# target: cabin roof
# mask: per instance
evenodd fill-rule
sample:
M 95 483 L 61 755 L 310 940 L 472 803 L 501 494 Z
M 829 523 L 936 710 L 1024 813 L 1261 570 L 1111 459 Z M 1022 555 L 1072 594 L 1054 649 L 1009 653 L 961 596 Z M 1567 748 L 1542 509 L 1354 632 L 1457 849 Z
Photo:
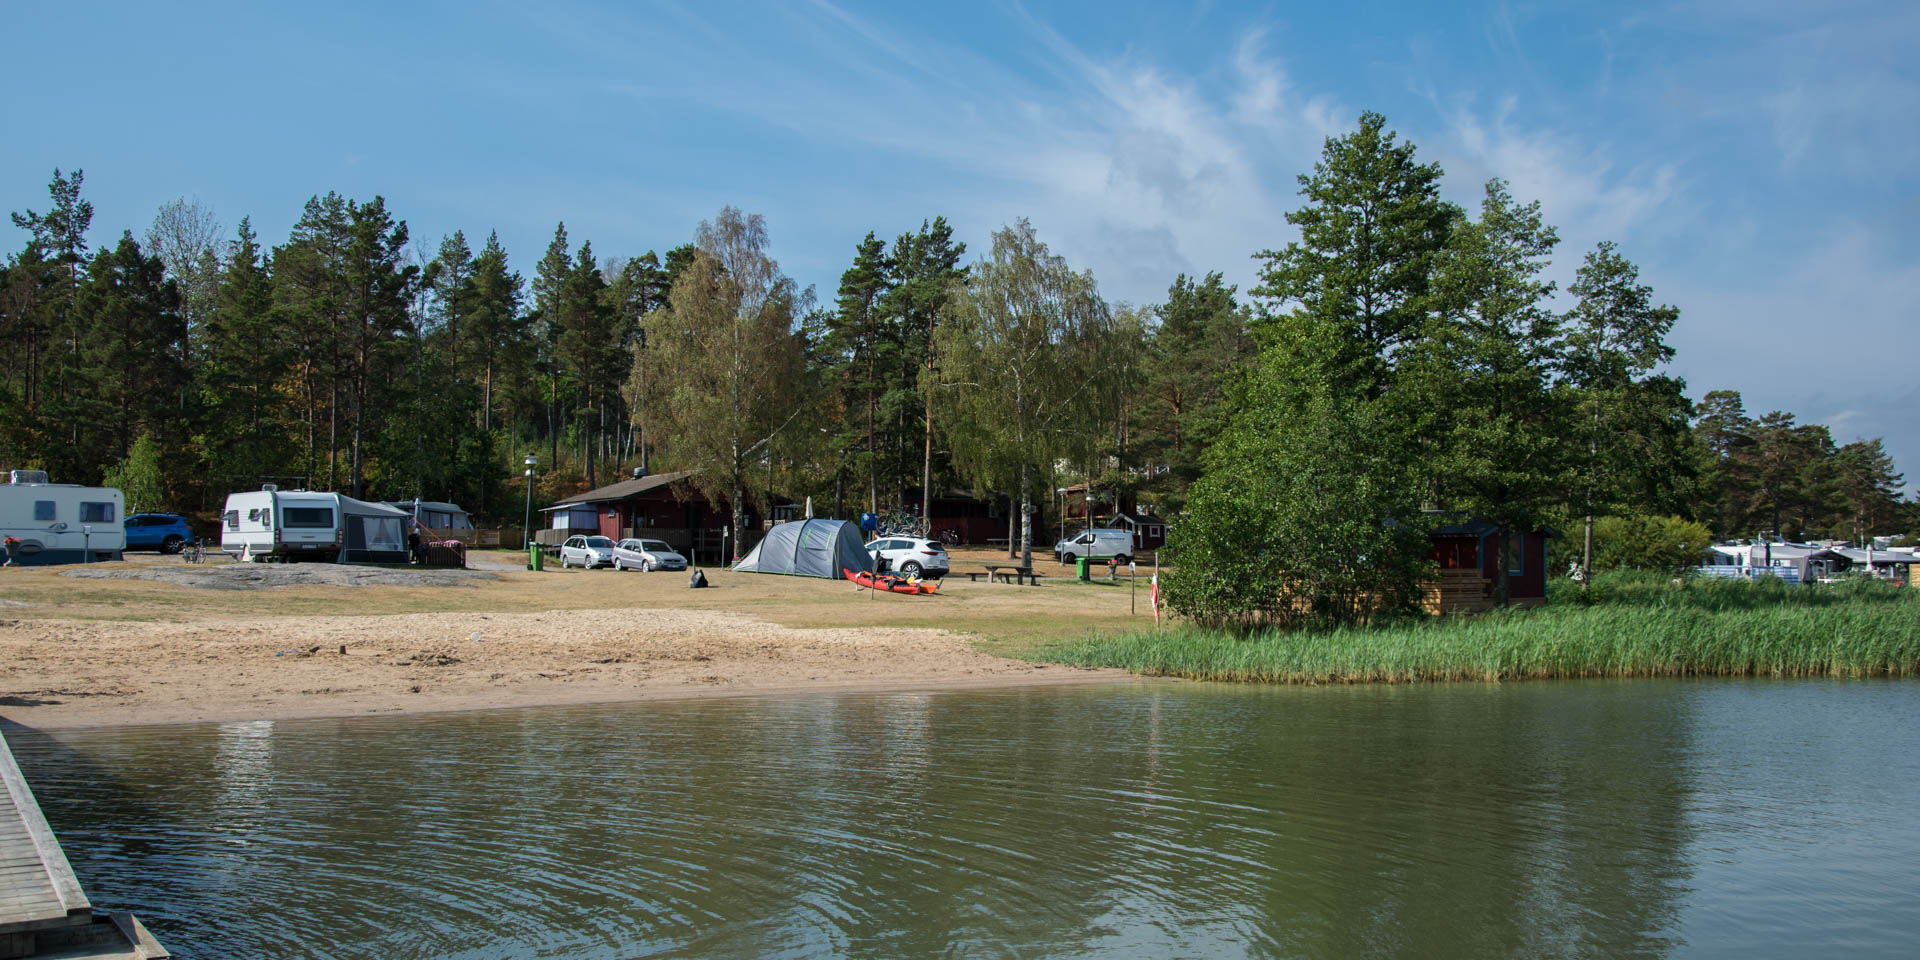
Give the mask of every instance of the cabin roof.
M 542 512 L 573 506 L 621 500 L 680 482 L 691 475 L 691 471 L 679 471 L 627 479 L 565 498 L 546 508 Z

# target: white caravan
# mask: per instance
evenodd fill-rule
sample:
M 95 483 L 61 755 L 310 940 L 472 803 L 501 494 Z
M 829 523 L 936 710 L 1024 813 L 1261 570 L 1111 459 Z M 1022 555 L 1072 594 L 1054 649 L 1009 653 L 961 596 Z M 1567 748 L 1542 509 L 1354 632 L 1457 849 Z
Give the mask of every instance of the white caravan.
M 342 545 L 339 494 L 302 491 L 282 491 L 270 486 L 260 490 L 230 494 L 226 499 L 221 522 L 221 550 L 241 559 L 260 561 L 271 559 L 308 559 L 330 561 L 337 559 Z
M 120 489 L 49 483 L 44 471 L 11 471 L 9 483 L 0 487 L 0 541 L 11 537 L 19 542 L 7 549 L 7 562 L 22 565 L 44 565 L 121 559 L 125 544 L 123 495 Z
M 407 513 L 387 505 L 362 501 L 336 493 L 266 489 L 228 495 L 222 518 L 222 550 L 238 558 L 257 561 L 310 559 L 346 563 L 406 563 L 410 557 Z

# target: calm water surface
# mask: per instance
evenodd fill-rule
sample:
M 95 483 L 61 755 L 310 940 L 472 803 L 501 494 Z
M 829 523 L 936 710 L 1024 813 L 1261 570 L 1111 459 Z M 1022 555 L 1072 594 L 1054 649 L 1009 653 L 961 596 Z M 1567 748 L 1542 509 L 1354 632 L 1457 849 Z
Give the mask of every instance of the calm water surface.
M 1159 685 L 695 702 L 397 719 L 280 722 L 7 734 L 94 903 L 135 910 L 180 958 L 404 958 L 1305 956 L 1914 956 L 1920 920 L 1920 682 L 1630 682 L 1307 689 Z

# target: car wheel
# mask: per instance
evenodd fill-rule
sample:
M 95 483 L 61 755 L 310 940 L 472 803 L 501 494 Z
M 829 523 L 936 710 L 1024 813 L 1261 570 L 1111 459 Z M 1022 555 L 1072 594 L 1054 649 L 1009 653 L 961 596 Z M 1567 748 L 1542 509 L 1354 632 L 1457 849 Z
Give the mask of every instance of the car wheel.
M 617 572 L 622 572 L 626 569 L 623 565 L 623 561 L 619 558 L 615 558 L 613 562 L 613 569 Z
M 177 535 L 168 535 L 162 543 L 160 548 L 162 553 L 169 554 L 179 554 L 184 547 L 185 543 L 185 539 Z
M 907 561 L 899 566 L 899 572 L 905 576 L 914 577 L 919 576 L 922 570 L 922 566 L 918 562 L 912 561 Z
M 1073 565 L 1076 560 L 1076 555 L 1071 552 L 1065 552 L 1061 554 L 1061 563 L 1064 565 Z
M 563 553 L 561 557 L 561 566 L 563 570 L 569 569 L 571 565 L 568 557 Z
M 1127 555 L 1116 555 L 1115 560 L 1116 564 L 1124 566 L 1132 562 L 1131 556 Z

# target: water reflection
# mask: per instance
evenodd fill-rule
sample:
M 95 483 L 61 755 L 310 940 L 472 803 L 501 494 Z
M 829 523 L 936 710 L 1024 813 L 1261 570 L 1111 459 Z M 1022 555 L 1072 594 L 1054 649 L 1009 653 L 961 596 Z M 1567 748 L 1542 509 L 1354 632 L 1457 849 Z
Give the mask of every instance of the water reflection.
M 1920 842 L 1903 814 L 1919 781 L 1915 684 L 1632 683 L 1271 690 L 1168 685 L 724 701 L 420 718 L 86 731 L 12 740 L 94 901 L 138 910 L 181 957 L 898 956 L 1423 956 L 1664 955 L 1737 946 L 1742 955 L 1805 956 L 1845 932 L 1851 954 L 1901 956 L 1920 922 L 1908 892 L 1920 881 Z

